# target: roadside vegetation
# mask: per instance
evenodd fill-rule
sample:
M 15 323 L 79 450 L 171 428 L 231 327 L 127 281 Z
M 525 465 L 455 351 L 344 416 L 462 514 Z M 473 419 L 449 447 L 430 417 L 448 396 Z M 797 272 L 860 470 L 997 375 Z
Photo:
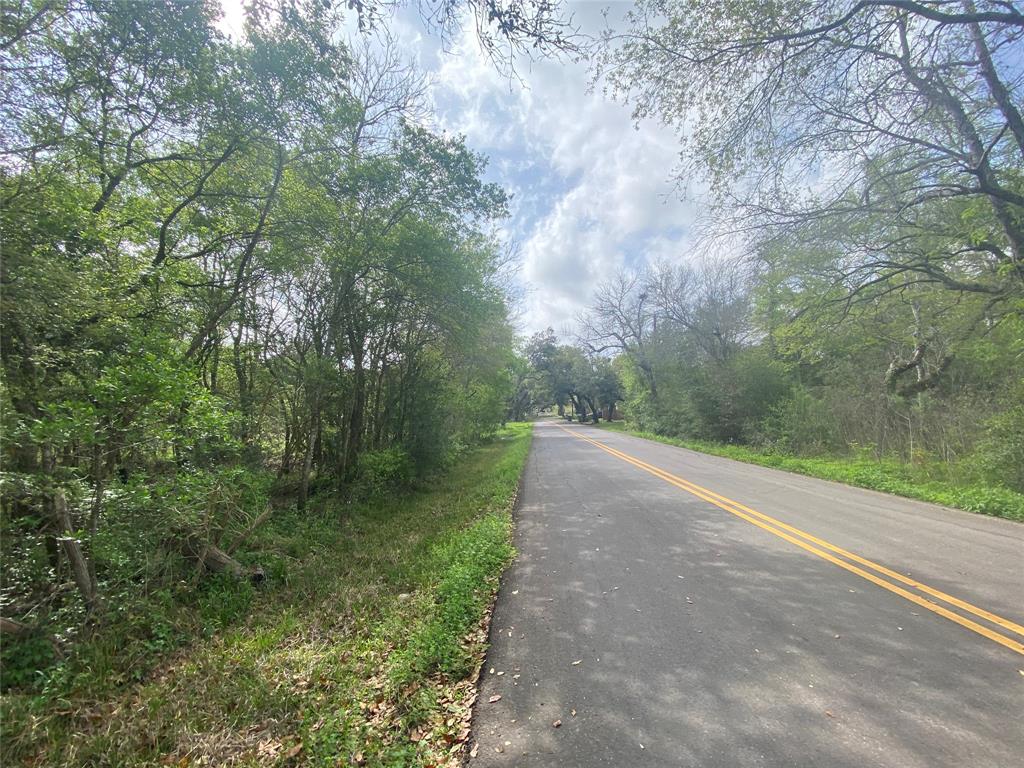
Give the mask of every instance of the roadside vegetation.
M 0 53 L 2 348 L 0 514 L 0 641 L 3 762 L 61 765 L 200 764 L 366 761 L 370 764 L 438 764 L 462 744 L 473 659 L 484 638 L 473 636 L 498 572 L 508 557 L 508 507 L 528 440 L 526 428 L 503 432 L 516 358 L 509 308 L 510 252 L 494 233 L 508 209 L 504 190 L 481 179 L 487 162 L 460 138 L 428 130 L 424 80 L 385 36 L 342 43 L 343 8 L 317 2 L 251 3 L 244 36 L 233 40 L 217 30 L 220 3 L 68 0 L 5 6 Z
M 319 495 L 304 513 L 292 506 L 278 511 L 250 544 L 269 574 L 260 588 L 229 578 L 209 579 L 187 603 L 159 593 L 132 599 L 129 613 L 110 617 L 110 625 L 77 645 L 73 653 L 3 696 L 3 764 L 122 766 L 146 764 L 273 765 L 460 765 L 466 744 L 476 674 L 485 648 L 487 615 L 500 573 L 511 556 L 511 510 L 531 434 L 530 424 L 512 424 L 476 449 L 458 456 L 449 470 L 408 489 L 394 489 L 358 503 L 333 494 Z M 18 674 L 36 662 L 16 652 L 5 657 L 5 674 Z
M 838 458 L 793 456 L 747 446 L 681 439 L 630 428 L 624 421 L 602 422 L 602 428 L 739 461 L 765 466 L 970 511 L 1024 522 L 1024 493 L 985 483 L 972 482 L 968 479 L 951 478 L 949 467 L 940 463 L 917 466 L 894 460 L 880 460 L 866 452 L 859 456 Z
M 576 318 L 574 337 L 560 340 L 549 330 L 534 336 L 525 348 L 533 374 L 517 378 L 521 391 L 579 420 L 621 414 L 631 429 L 728 455 L 1019 520 L 1024 480 L 1024 71 L 1018 52 L 1024 40 L 1024 17 L 1013 3 L 874 2 L 730 3 L 707 0 L 639 0 L 618 29 L 608 29 L 595 62 L 594 81 L 631 106 L 637 119 L 657 119 L 679 134 L 682 160 L 675 179 L 683 190 L 701 183 L 707 190 L 703 224 L 690 252 L 597 279 L 588 308 Z

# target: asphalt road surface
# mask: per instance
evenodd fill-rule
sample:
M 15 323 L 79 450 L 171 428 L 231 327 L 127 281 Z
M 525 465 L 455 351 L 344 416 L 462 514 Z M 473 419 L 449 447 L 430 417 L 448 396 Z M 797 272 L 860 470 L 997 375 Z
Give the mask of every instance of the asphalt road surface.
M 475 766 L 756 766 L 1021 768 L 1024 761 L 1024 526 L 709 456 L 591 427 L 550 421 L 537 423 L 517 511 L 516 543 L 519 553 L 499 592 L 474 723 Z

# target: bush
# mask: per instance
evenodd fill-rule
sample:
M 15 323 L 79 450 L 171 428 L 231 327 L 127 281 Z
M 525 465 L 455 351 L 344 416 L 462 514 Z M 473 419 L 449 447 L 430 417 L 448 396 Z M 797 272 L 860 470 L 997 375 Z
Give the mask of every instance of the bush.
M 414 477 L 413 463 L 408 453 L 402 448 L 395 447 L 376 451 L 368 451 L 361 454 L 358 459 L 355 477 L 352 488 L 354 494 L 357 498 L 366 499 L 381 495 L 408 486 Z
M 62 686 L 89 682 L 90 686 L 115 685 L 125 676 L 115 659 L 134 658 L 132 675 L 144 675 L 147 661 L 187 641 L 198 626 L 210 633 L 242 618 L 255 596 L 251 585 L 222 573 L 198 580 L 195 564 L 180 553 L 180 542 L 186 532 L 229 546 L 266 506 L 272 474 L 239 466 L 204 469 L 187 464 L 170 474 L 139 473 L 124 479 L 112 478 L 104 494 L 100 525 L 95 536 L 82 532 L 84 547 L 95 569 L 99 596 L 98 610 L 87 619 L 81 595 L 75 590 L 49 591 L 52 567 L 45 535 L 39 524 L 44 493 L 35 483 L 18 485 L 26 511 L 15 516 L 5 507 L 0 514 L 0 578 L 5 590 L 5 614 L 20 619 L 35 605 L 29 621 L 37 631 L 29 637 L 5 638 L 2 646 L 3 688 L 46 688 L 64 694 Z M 84 527 L 91 501 L 80 480 L 73 477 L 63 482 L 73 520 Z M 49 636 L 59 638 L 64 658 L 56 656 Z M 248 556 L 243 547 L 234 555 L 244 562 Z M 5 491 L 18 478 L 3 477 Z
M 795 389 L 790 396 L 774 407 L 762 422 L 759 431 L 759 442 L 787 453 L 807 455 L 838 454 L 845 453 L 848 447 L 841 437 L 832 407 L 826 400 L 814 397 L 806 389 Z
M 1001 484 L 1018 491 L 1024 492 L 1024 404 L 1017 404 L 987 422 L 985 436 L 980 442 L 973 457 L 973 461 L 986 479 Z
M 6 692 L 12 688 L 19 688 L 29 689 L 37 687 L 46 680 L 40 671 L 51 666 L 56 659 L 55 650 L 51 641 L 37 631 L 28 637 L 20 638 L 13 642 L 9 640 L 5 641 L 0 648 L 0 692 Z

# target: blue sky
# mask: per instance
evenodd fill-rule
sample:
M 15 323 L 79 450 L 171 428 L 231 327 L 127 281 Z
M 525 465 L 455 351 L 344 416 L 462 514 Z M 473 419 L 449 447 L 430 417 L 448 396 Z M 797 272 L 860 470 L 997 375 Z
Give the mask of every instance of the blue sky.
M 681 201 L 669 179 L 678 157 L 678 141 L 671 131 L 654 123 L 634 124 L 628 107 L 611 101 L 591 87 L 587 64 L 558 61 L 518 61 L 519 82 L 503 76 L 480 50 L 471 26 L 442 50 L 439 40 L 424 29 L 414 10 L 405 9 L 390 20 L 389 29 L 404 51 L 429 76 L 434 128 L 466 135 L 468 145 L 491 158 L 487 175 L 513 195 L 512 215 L 502 226 L 504 237 L 518 246 L 521 262 L 519 278 L 524 290 L 517 321 L 522 332 L 529 333 L 551 326 L 557 331 L 570 331 L 575 314 L 587 305 L 596 284 L 617 270 L 657 259 L 676 261 L 685 258 L 699 209 L 693 198 Z M 568 4 L 581 31 L 595 33 L 604 25 L 603 8 L 614 22 L 629 7 L 627 3 L 589 2 Z M 228 31 L 241 28 L 241 0 L 221 0 L 226 15 L 221 25 Z

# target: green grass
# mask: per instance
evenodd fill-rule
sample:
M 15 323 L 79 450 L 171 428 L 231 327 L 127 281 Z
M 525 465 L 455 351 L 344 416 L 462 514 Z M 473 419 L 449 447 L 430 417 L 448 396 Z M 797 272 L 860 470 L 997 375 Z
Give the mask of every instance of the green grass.
M 360 504 L 326 500 L 305 515 L 286 510 L 274 517 L 259 541 L 262 560 L 269 564 L 271 587 L 241 596 L 241 609 L 223 584 L 206 587 L 219 595 L 204 602 L 220 615 L 223 629 L 169 654 L 140 682 L 112 685 L 104 674 L 81 674 L 73 684 L 32 693 L 7 693 L 3 698 L 3 764 L 124 766 L 147 765 L 299 765 L 436 766 L 461 764 L 478 668 L 485 648 L 488 614 L 500 573 L 511 558 L 511 509 L 532 434 L 529 424 L 514 424 L 484 446 L 465 455 L 452 471 L 405 495 Z
M 1011 520 L 1024 521 L 1024 494 L 1002 487 L 978 483 L 959 483 L 946 479 L 927 476 L 934 468 L 913 466 L 891 459 L 880 460 L 866 456 L 838 457 L 802 457 L 762 451 L 752 447 L 679 439 L 628 428 L 623 422 L 603 423 L 599 425 L 604 429 L 623 432 L 636 436 L 709 454 L 888 493 Z

